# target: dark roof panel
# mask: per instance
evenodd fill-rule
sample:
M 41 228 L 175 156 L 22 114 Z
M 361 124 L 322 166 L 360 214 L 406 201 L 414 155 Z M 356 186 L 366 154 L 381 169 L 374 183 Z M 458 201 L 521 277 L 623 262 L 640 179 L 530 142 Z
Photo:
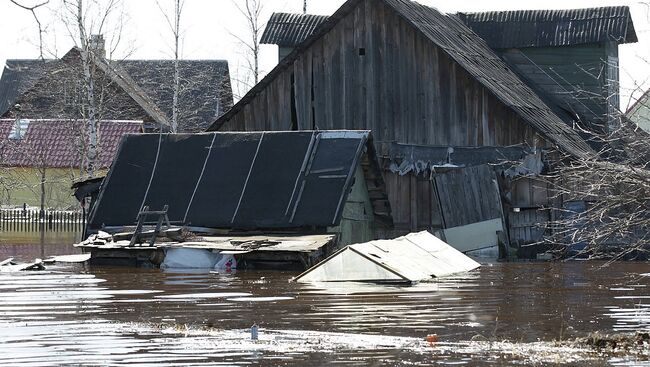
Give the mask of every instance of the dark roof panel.
M 275 44 L 281 47 L 294 47 L 299 44 L 312 34 L 317 27 L 325 21 L 329 17 L 320 15 L 281 13 L 273 13 L 267 24 L 261 39 L 260 43 L 265 44 Z
M 90 224 L 92 228 L 132 225 L 142 205 L 154 210 L 160 210 L 167 204 L 169 219 L 174 223 L 197 227 L 244 229 L 283 229 L 307 227 L 326 227 L 338 224 L 359 162 L 370 137 L 368 131 L 301 131 L 293 132 L 215 133 L 189 134 L 152 134 L 130 135 L 125 138 L 91 213 Z
M 564 10 L 536 10 L 496 11 L 476 13 L 460 13 L 459 17 L 475 32 L 481 36 L 492 48 L 500 49 L 507 48 L 558 46 L 605 42 L 612 41 L 619 43 L 626 43 L 637 42 L 637 38 L 629 9 L 626 5 L 616 7 L 608 7 Z

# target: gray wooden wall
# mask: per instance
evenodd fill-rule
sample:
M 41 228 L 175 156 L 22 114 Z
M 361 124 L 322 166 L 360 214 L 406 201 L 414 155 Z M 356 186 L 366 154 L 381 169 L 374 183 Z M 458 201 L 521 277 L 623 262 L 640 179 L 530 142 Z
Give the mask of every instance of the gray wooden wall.
M 524 142 L 534 145 L 540 141 L 531 128 L 443 52 L 415 30 L 380 1 L 367 0 L 362 2 L 329 32 L 314 43 L 247 105 L 222 126 L 221 130 L 232 131 L 311 129 L 371 129 L 376 141 L 396 141 L 404 143 L 452 146 L 488 146 L 518 144 Z M 295 100 L 292 96 L 292 85 L 295 89 Z

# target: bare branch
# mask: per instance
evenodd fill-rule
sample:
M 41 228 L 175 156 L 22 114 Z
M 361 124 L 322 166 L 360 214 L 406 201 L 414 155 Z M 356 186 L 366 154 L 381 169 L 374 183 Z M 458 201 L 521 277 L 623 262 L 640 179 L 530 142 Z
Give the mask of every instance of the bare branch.
M 10 0 L 13 4 L 23 9 L 30 11 L 38 27 L 39 37 L 39 57 L 42 61 L 44 59 L 43 52 L 43 35 L 44 31 L 43 30 L 42 25 L 36 13 L 36 9 L 37 9 L 48 4 L 50 0 L 45 0 L 45 1 L 36 5 L 30 7 L 19 3 L 15 0 Z

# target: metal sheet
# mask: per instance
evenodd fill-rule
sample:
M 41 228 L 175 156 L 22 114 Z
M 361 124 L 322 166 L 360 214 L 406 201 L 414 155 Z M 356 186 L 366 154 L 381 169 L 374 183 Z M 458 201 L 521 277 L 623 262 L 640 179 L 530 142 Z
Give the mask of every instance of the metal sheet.
M 341 281 L 404 282 L 413 283 L 424 280 L 472 270 L 477 268 L 481 265 L 428 232 L 424 232 L 414 233 L 391 240 L 380 240 L 347 246 L 330 257 L 297 277 L 296 281 L 308 282 L 313 281 Z

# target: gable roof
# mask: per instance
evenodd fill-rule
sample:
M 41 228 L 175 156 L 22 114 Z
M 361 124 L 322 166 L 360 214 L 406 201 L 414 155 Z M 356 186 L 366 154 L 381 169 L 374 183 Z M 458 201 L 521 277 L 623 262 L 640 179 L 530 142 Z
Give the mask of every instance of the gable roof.
M 15 119 L 0 119 L 0 166 L 9 167 L 36 167 L 59 168 L 80 168 L 82 164 L 82 138 L 81 133 L 84 129 L 84 122 L 77 120 L 27 120 L 25 124 L 27 129 L 22 139 L 10 139 L 9 135 L 16 123 Z M 123 135 L 142 132 L 143 125 L 142 121 L 100 121 L 99 126 L 100 141 L 99 152 L 99 158 L 96 165 L 100 169 L 109 167 L 115 155 Z
M 363 151 L 372 151 L 369 131 L 295 131 L 291 132 L 263 132 L 129 135 L 123 140 L 113 166 L 103 184 L 89 221 L 92 228 L 131 225 L 143 206 L 149 206 L 153 210 L 160 210 L 167 204 L 170 221 L 194 227 L 234 229 L 291 229 L 335 226 L 339 224 L 354 176 L 363 159 L 377 159 Z
M 329 16 L 304 14 L 282 13 L 273 13 L 266 26 L 260 41 L 261 44 L 275 44 L 281 47 L 294 47 L 302 42 L 313 33 L 316 28 L 328 18 Z
M 499 49 L 506 48 L 560 46 L 613 41 L 617 43 L 628 43 L 637 42 L 637 38 L 628 6 L 606 7 L 563 10 L 535 10 L 495 11 L 475 13 L 459 13 L 459 17 L 475 32 L 479 35 L 493 48 Z
M 13 59 L 7 60 L 0 81 L 0 116 L 4 115 L 6 111 L 12 108 L 17 98 L 22 94 L 32 87 L 35 82 L 40 79 L 44 70 L 51 64 L 57 62 L 54 60 L 33 60 Z
M 95 65 L 104 72 L 140 106 L 157 123 L 168 126 L 171 119 L 173 100 L 173 60 L 129 60 L 111 61 L 94 57 Z M 179 102 L 181 111 L 188 111 L 183 117 L 199 129 L 206 126 L 220 114 L 232 106 L 232 92 L 227 61 L 221 60 L 209 60 L 201 61 L 181 60 L 180 64 L 182 93 Z M 51 69 L 62 65 L 65 59 L 78 52 L 75 47 L 59 60 L 8 60 L 0 81 L 0 117 L 12 108 L 21 95 L 28 91 Z
M 541 135 L 564 151 L 576 157 L 584 157 L 594 155 L 595 151 L 568 126 L 520 79 L 508 67 L 483 40 L 465 25 L 457 16 L 444 14 L 435 9 L 407 0 L 379 0 L 395 11 L 403 19 L 448 55 L 505 105 L 509 107 Z M 224 122 L 240 110 L 285 69 L 291 65 L 303 51 L 334 27 L 338 21 L 348 15 L 361 0 L 348 0 L 331 16 L 317 28 L 315 32 L 286 57 L 264 78 L 245 95 L 232 109 L 215 121 L 209 130 L 216 130 Z
M 210 123 L 233 105 L 233 97 L 230 82 L 228 62 L 224 60 L 179 60 L 180 83 L 179 104 L 179 120 L 185 126 L 191 126 L 193 131 L 203 131 Z M 114 62 L 125 70 L 138 86 L 142 89 L 171 121 L 172 116 L 173 102 L 173 86 L 174 60 L 121 60 Z

